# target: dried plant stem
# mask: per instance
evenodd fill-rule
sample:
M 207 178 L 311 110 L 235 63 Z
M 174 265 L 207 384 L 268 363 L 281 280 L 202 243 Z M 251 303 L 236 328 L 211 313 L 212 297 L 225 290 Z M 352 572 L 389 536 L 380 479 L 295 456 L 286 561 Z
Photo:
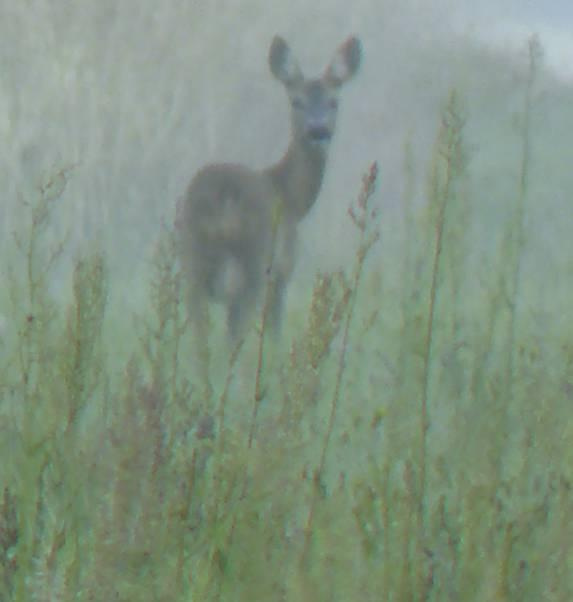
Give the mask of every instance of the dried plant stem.
M 264 396 L 263 379 L 263 367 L 265 340 L 265 334 L 268 322 L 268 305 L 267 300 L 269 297 L 268 291 L 270 288 L 270 284 L 267 284 L 267 292 L 265 296 L 265 301 L 262 313 L 261 325 L 258 332 L 257 359 L 257 363 L 255 373 L 255 385 L 251 418 L 248 439 L 248 449 L 252 448 L 256 427 L 258 412 L 261 402 Z
M 524 106 L 521 127 L 521 156 L 519 170 L 519 178 L 514 218 L 511 221 L 512 237 L 515 241 L 514 246 L 511 251 L 511 261 L 510 288 L 508 292 L 510 313 L 510 320 L 507 344 L 508 358 L 506 380 L 511 400 L 513 396 L 513 384 L 515 380 L 516 362 L 516 347 L 515 342 L 516 336 L 517 310 L 520 298 L 522 262 L 521 255 L 524 244 L 525 213 L 530 173 L 531 155 L 531 120 L 533 100 L 533 91 L 538 72 L 541 53 L 540 43 L 537 37 L 533 35 L 528 42 L 528 55 L 529 63 L 525 91 Z
M 273 272 L 278 232 L 281 221 L 283 219 L 281 201 L 276 199 L 273 215 L 271 251 L 268 263 L 264 300 L 261 315 L 260 328 L 258 329 L 257 362 L 255 373 L 255 384 L 252 413 L 251 417 L 248 440 L 248 449 L 252 448 L 254 438 L 259 407 L 264 396 L 263 377 L 264 353 L 271 301 L 271 295 L 273 294 L 274 278 Z
M 225 416 L 226 406 L 229 395 L 230 388 L 234 375 L 234 369 L 244 343 L 244 338 L 235 345 L 235 346 L 229 359 L 229 363 L 224 386 L 219 400 L 218 415 L 219 428 L 218 429 L 218 443 L 220 455 L 224 452 L 225 440 L 225 435 L 224 431 L 225 427 Z
M 420 404 L 419 461 L 418 509 L 417 513 L 418 531 L 418 558 L 420 591 L 424 593 L 426 579 L 423 571 L 425 552 L 427 510 L 426 506 L 427 496 L 427 434 L 429 427 L 429 413 L 428 406 L 430 390 L 431 362 L 436 330 L 437 298 L 442 267 L 445 228 L 447 209 L 454 192 L 455 181 L 463 170 L 464 157 L 462 136 L 463 122 L 460 113 L 459 100 L 455 91 L 452 91 L 443 114 L 438 140 L 437 159 L 432 175 L 431 202 L 438 204 L 437 211 L 434 251 L 431 268 L 431 280 L 428 303 L 428 314 L 423 355 L 423 370 L 421 400 Z
M 305 527 L 305 541 L 302 559 L 305 563 L 309 553 L 312 534 L 312 526 L 319 497 L 318 493 L 323 475 L 328 451 L 333 431 L 339 405 L 342 380 L 345 370 L 350 328 L 354 313 L 356 298 L 360 285 L 366 258 L 370 250 L 379 237 L 379 231 L 374 221 L 377 212 L 369 208 L 368 204 L 374 192 L 378 173 L 377 163 L 373 163 L 364 178 L 361 192 L 357 204 L 356 212 L 352 207 L 349 212 L 351 218 L 360 231 L 359 244 L 351 287 L 349 302 L 343 329 L 342 342 L 338 358 L 334 389 L 331 401 L 329 416 L 318 465 L 314 475 L 315 486 Z
M 258 412 L 261 402 L 264 397 L 263 370 L 266 334 L 268 327 L 269 310 L 273 284 L 273 267 L 278 229 L 282 218 L 280 202 L 276 201 L 273 222 L 271 251 L 267 269 L 267 278 L 263 305 L 261 313 L 260 327 L 258 331 L 257 362 L 255 370 L 255 385 L 253 403 L 247 443 L 247 449 L 251 451 L 255 435 Z M 227 385 L 229 385 L 233 366 L 244 343 L 244 338 L 237 345 L 230 360 L 230 367 L 224 393 L 221 398 L 219 418 L 221 429 L 223 425 Z M 231 548 L 237 524 L 237 515 L 235 515 L 228 533 L 227 542 L 227 549 Z M 240 499 L 244 500 L 247 494 L 248 476 L 248 464 L 246 464 Z M 221 597 L 222 585 L 220 582 L 216 597 L 218 601 Z

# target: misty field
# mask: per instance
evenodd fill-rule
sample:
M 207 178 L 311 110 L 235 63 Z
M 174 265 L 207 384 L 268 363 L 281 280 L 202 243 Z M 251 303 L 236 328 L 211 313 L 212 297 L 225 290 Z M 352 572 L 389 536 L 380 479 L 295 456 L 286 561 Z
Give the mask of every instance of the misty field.
M 457 37 L 420 37 L 419 48 L 404 49 L 404 70 L 392 74 L 381 58 L 393 43 L 400 56 L 399 28 L 377 47 L 377 24 L 365 16 L 374 9 L 389 18 L 393 4 L 361 0 L 350 23 L 363 37 L 365 67 L 344 99 L 323 190 L 300 235 L 298 266 L 289 291 L 283 334 L 278 341 L 266 335 L 265 306 L 242 345 L 229 346 L 221 307 L 211 307 L 208 340 L 197 341 L 188 319 L 173 226 L 175 204 L 196 168 L 216 158 L 259 164 L 287 147 L 284 99 L 267 95 L 266 53 L 272 30 L 288 12 L 284 7 L 266 21 L 256 1 L 245 3 L 246 13 L 164 7 L 157 12 L 111 2 L 58 12 L 58 2 L 37 1 L 33 18 L 25 8 L 6 8 L 4 73 L 2 177 L 0 299 L 0 600 L 5 601 L 436 601 L 571 601 L 573 597 L 573 346 L 572 297 L 573 89 L 545 68 L 542 40 L 532 35 L 517 51 L 502 56 Z M 207 48 L 216 47 L 241 19 L 250 19 L 254 35 L 244 42 L 232 39 L 206 62 Z M 343 10 L 335 10 L 326 55 L 347 33 Z M 292 24 L 300 43 L 310 25 Z M 210 73 L 238 69 L 225 78 Z M 33 26 L 38 35 L 17 36 Z

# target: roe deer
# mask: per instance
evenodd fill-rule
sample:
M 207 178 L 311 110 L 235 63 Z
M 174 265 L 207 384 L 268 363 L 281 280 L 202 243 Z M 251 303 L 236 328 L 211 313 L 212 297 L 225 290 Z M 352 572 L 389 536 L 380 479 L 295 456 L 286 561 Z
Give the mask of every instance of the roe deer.
M 181 265 L 189 285 L 189 308 L 191 317 L 199 332 L 206 319 L 206 307 L 209 299 L 223 303 L 227 310 L 227 323 L 230 336 L 237 342 L 244 334 L 250 315 L 261 299 L 268 278 L 267 316 L 276 331 L 280 323 L 285 291 L 294 267 L 297 225 L 311 209 L 319 193 L 324 174 L 328 148 L 335 129 L 339 88 L 360 68 L 361 46 L 357 38 L 351 37 L 339 47 L 330 64 L 320 78 L 308 79 L 304 77 L 286 42 L 276 35 L 270 48 L 269 65 L 272 73 L 285 87 L 291 106 L 291 140 L 287 152 L 277 164 L 262 170 L 254 170 L 240 164 L 208 164 L 195 175 L 178 207 L 177 225 Z

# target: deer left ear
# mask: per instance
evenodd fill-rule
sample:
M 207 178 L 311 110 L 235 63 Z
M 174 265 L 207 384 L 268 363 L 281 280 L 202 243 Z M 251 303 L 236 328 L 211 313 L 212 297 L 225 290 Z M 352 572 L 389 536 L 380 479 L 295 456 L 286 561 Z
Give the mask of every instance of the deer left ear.
M 352 36 L 345 41 L 338 49 L 325 73 L 324 77 L 331 83 L 336 86 L 340 86 L 352 77 L 358 70 L 360 66 L 362 53 L 362 46 L 359 39 Z
M 269 64 L 271 71 L 275 77 L 285 85 L 289 87 L 299 82 L 304 78 L 298 64 L 292 53 L 291 49 L 283 38 L 278 35 L 274 37 L 269 54 Z

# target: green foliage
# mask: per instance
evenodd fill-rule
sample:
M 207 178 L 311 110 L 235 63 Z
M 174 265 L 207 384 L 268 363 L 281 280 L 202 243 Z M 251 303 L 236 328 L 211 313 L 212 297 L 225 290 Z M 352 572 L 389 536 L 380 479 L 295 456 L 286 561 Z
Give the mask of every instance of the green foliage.
M 66 244 L 48 235 L 60 195 L 71 175 L 66 169 L 54 175 L 30 203 L 2 270 L 9 294 L 3 294 L 0 381 L 1 464 L 0 469 L 0 598 L 8 602 L 110 600 L 445 601 L 571 600 L 572 596 L 573 530 L 571 418 L 573 350 L 570 331 L 548 331 L 546 322 L 535 317 L 553 308 L 534 304 L 523 263 L 531 192 L 533 95 L 538 56 L 532 44 L 525 106 L 518 135 L 521 160 L 510 219 L 500 225 L 498 261 L 477 272 L 470 230 L 478 215 L 474 203 L 483 191 L 471 189 L 472 158 L 466 132 L 471 117 L 460 93 L 452 93 L 445 104 L 429 169 L 424 210 L 414 208 L 415 175 L 409 146 L 405 151 L 403 215 L 404 247 L 400 258 L 378 260 L 379 235 L 375 166 L 367 173 L 358 200 L 348 212 L 359 236 L 354 265 L 348 273 L 319 274 L 305 320 L 291 320 L 294 341 L 288 349 L 265 338 L 263 325 L 237 350 L 225 350 L 223 334 L 211 329 L 208 353 L 197 360 L 195 340 L 186 318 L 172 232 L 164 231 L 149 267 L 149 304 L 134 315 L 120 315 L 112 302 L 113 281 L 103 251 L 88 248 L 74 261 L 66 303 L 49 288 Z M 208 364 L 209 386 L 196 379 L 197 363 Z

